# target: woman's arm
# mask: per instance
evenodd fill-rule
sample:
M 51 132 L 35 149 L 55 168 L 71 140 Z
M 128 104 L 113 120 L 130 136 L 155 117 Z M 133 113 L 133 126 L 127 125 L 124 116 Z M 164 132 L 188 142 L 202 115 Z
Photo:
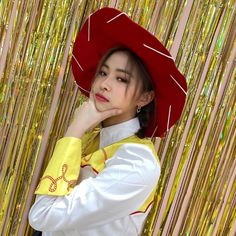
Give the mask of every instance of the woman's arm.
M 76 228 L 82 231 L 87 229 L 105 224 L 128 215 L 137 210 L 143 204 L 157 184 L 158 179 L 160 175 L 160 167 L 151 149 L 145 145 L 129 143 L 121 146 L 114 155 L 114 156 L 106 161 L 106 167 L 95 178 L 89 177 L 76 186 L 69 195 L 57 197 L 53 196 L 37 195 L 36 201 L 32 207 L 29 214 L 29 222 L 32 227 L 38 230 L 45 231 L 56 231 Z
M 90 92 L 90 98 L 75 110 L 73 119 L 64 136 L 66 136 L 62 139 L 58 140 L 52 157 L 42 178 L 36 191 L 37 194 L 43 194 L 59 196 L 65 195 L 69 193 L 75 185 L 77 179 L 79 175 L 80 170 L 81 156 L 81 147 L 86 131 L 88 133 L 102 121 L 108 117 L 116 115 L 122 112 L 118 109 L 112 109 L 101 112 L 97 111 L 97 110 L 94 104 L 93 96 Z
M 81 158 L 82 140 L 78 138 L 72 137 L 63 137 L 57 141 L 53 154 L 43 175 L 36 190 L 36 194 L 52 195 L 56 196 L 60 196 L 65 195 L 70 193 L 76 184 L 80 172 Z

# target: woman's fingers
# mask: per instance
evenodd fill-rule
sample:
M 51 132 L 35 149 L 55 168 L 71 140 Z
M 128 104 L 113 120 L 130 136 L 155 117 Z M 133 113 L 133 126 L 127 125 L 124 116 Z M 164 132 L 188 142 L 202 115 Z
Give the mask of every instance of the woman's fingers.
M 94 102 L 94 99 L 93 94 L 90 90 L 89 99 L 90 101 Z
M 90 92 L 88 100 L 83 102 L 78 108 L 76 108 L 74 115 L 74 121 L 73 125 L 74 125 L 76 130 L 82 127 L 86 130 L 90 129 L 96 126 L 97 124 L 110 117 L 118 115 L 122 112 L 121 109 L 115 108 L 103 111 L 98 111 L 95 105 L 94 97 L 92 92 Z

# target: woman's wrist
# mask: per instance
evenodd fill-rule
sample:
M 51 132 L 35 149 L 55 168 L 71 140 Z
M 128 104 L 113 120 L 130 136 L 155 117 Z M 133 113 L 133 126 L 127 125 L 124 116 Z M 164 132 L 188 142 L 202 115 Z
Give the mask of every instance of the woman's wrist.
M 70 137 L 81 138 L 84 134 L 86 132 L 81 129 L 76 128 L 72 127 L 69 127 L 66 132 L 64 136 L 65 137 Z

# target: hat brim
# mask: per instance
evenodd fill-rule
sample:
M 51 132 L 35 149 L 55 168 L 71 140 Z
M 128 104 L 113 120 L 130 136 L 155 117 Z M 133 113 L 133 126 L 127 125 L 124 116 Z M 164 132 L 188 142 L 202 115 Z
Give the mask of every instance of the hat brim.
M 72 70 L 75 80 L 83 93 L 88 97 L 92 80 L 95 75 L 97 65 L 102 57 L 110 48 L 122 45 L 132 50 L 142 59 L 148 70 L 153 80 L 155 93 L 155 111 L 151 115 L 150 124 L 146 132 L 146 137 L 163 137 L 166 131 L 178 121 L 184 107 L 187 91 L 187 86 L 185 78 L 179 71 L 175 65 L 173 58 L 165 47 L 159 42 L 157 38 L 132 20 L 124 13 L 114 8 L 105 7 L 93 13 L 85 22 L 77 36 L 74 44 L 72 60 L 71 59 Z

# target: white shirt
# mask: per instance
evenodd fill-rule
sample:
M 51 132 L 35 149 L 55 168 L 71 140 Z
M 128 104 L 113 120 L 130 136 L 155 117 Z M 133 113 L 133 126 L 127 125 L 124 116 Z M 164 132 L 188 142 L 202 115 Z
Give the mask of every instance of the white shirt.
M 135 213 L 148 197 L 156 185 L 160 175 L 160 166 L 155 156 L 150 148 L 144 144 L 132 143 L 127 143 L 120 146 L 113 156 L 105 161 L 106 166 L 100 173 L 96 174 L 90 166 L 82 167 L 79 178 L 80 182 L 69 195 L 61 197 L 42 195 L 37 195 L 36 200 L 29 213 L 29 223 L 33 228 L 43 232 L 43 236 L 136 236 L 141 234 L 146 218 L 151 208 L 151 204 L 145 212 L 139 212 Z M 108 127 L 101 128 L 100 133 L 100 148 L 111 144 L 134 134 L 139 128 L 139 122 L 137 117 L 116 125 Z

